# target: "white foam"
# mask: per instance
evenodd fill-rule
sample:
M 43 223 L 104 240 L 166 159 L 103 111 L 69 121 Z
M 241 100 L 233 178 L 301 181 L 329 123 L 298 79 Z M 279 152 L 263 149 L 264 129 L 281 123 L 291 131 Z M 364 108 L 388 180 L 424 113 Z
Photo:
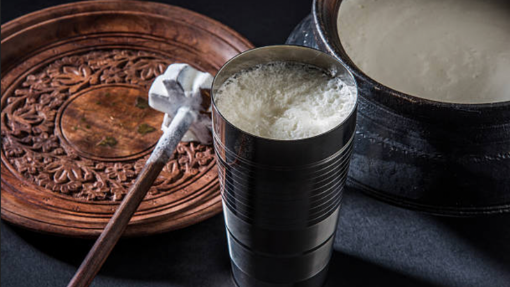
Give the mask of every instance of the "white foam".
M 230 122 L 242 130 L 261 137 L 282 140 L 292 140 L 312 137 L 328 131 L 332 129 L 343 121 L 351 112 L 355 106 L 356 96 L 352 87 L 347 86 L 338 78 L 333 77 L 314 67 L 291 63 L 276 62 L 265 65 L 261 65 L 234 75 L 223 84 L 214 95 L 215 103 L 221 114 Z

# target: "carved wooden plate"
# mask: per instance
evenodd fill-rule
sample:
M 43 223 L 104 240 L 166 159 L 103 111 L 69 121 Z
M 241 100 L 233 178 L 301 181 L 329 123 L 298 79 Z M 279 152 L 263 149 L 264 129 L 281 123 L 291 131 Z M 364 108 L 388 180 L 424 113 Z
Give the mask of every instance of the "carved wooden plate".
M 186 62 L 201 70 L 214 74 L 228 59 L 252 46 L 248 41 L 227 27 L 209 18 L 181 8 L 156 3 L 129 1 L 90 1 L 58 6 L 30 14 L 3 25 L 1 31 L 1 63 L 2 67 L 1 90 L 2 175 L 1 214 L 3 219 L 33 230 L 68 236 L 93 237 L 99 234 L 134 180 L 161 134 L 159 129 L 163 115 L 147 107 L 147 93 L 152 80 L 173 62 Z M 215 163 L 212 147 L 182 141 L 128 226 L 125 235 L 146 235 L 184 227 L 198 222 L 222 211 Z

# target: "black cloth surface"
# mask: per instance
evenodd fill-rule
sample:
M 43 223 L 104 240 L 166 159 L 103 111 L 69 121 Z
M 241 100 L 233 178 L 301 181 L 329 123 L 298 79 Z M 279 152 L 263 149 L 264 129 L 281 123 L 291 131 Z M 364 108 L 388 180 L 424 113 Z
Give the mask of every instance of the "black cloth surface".
M 510 215 L 502 215 L 473 218 L 447 218 L 428 215 L 391 206 L 368 197 L 354 190 L 347 190 L 342 205 L 334 252 L 326 286 L 489 286 L 510 286 Z M 230 276 L 230 265 L 223 219 L 221 214 L 206 221 L 181 230 L 148 237 L 122 239 L 115 248 L 91 286 L 235 286 Z M 31 232 L 1 221 L 1 286 L 66 286 L 94 241 L 50 236 Z M 162 2 L 190 9 L 218 20 L 236 30 L 258 46 L 284 43 L 294 26 L 311 11 L 311 0 L 301 1 L 282 0 L 274 1 L 261 0 L 239 1 L 231 0 L 205 1 L 167 0 Z M 2 2 L 1 10 L 2 23 L 36 10 L 70 1 L 46 1 L 11 0 Z

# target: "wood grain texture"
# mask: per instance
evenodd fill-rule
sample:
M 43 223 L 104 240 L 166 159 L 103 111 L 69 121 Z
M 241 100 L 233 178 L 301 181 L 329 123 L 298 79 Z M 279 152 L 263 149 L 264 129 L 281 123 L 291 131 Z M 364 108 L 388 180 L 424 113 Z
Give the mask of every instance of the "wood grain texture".
M 164 132 L 142 170 L 120 205 L 89 252 L 70 282 L 67 287 L 78 287 L 89 286 L 96 275 L 99 271 L 116 244 L 124 232 L 131 218 L 165 165 L 168 161 L 182 138 L 196 118 L 196 115 L 186 107 L 182 107 L 177 111 L 168 127 L 166 127 Z
M 140 171 L 161 133 L 159 129 L 163 115 L 146 106 L 147 91 L 153 79 L 171 63 L 186 62 L 201 70 L 215 74 L 224 62 L 240 52 L 253 46 L 235 32 L 215 21 L 185 9 L 157 3 L 130 1 L 91 1 L 58 6 L 24 16 L 2 26 L 2 77 L 1 81 L 2 107 L 2 218 L 30 229 L 54 234 L 84 237 L 97 237 Z M 221 204 L 217 174 L 212 147 L 193 143 L 180 143 L 128 226 L 125 235 L 146 235 L 183 227 L 200 221 L 221 211 Z

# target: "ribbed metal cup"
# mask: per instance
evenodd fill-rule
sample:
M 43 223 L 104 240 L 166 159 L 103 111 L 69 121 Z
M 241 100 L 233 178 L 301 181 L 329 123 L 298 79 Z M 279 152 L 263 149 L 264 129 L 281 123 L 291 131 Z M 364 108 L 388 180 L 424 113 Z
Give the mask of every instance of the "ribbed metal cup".
M 338 212 L 350 159 L 356 120 L 356 109 L 341 123 L 330 131 L 310 138 L 295 140 L 276 140 L 259 137 L 240 130 L 223 117 L 215 104 L 214 98 L 217 91 L 229 77 L 241 71 L 257 65 L 278 61 L 308 64 L 329 71 L 336 71 L 336 75 L 356 93 L 356 84 L 352 75 L 334 58 L 322 52 L 304 47 L 283 45 L 257 48 L 238 55 L 225 64 L 215 77 L 212 88 L 213 112 L 213 134 L 223 202 L 229 248 L 234 278 L 239 286 L 322 286 L 325 280 L 338 218 Z

